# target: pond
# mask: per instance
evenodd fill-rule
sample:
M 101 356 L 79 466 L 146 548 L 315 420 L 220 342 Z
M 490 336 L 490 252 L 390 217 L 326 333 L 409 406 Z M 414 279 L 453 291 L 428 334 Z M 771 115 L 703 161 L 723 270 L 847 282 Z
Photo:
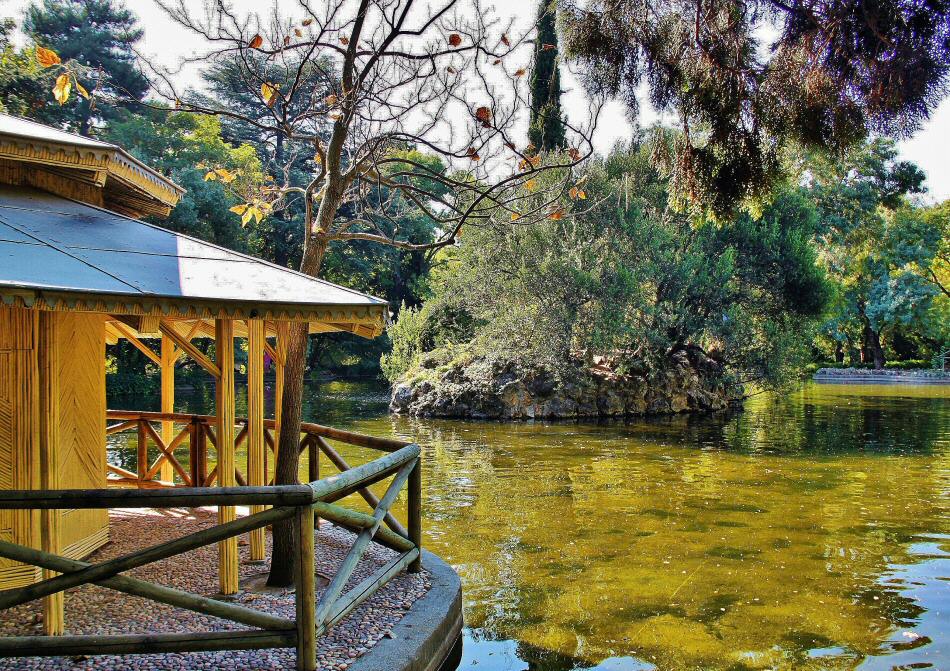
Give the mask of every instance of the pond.
M 462 671 L 563 671 L 592 668 L 598 671 L 792 669 L 949 669 L 950 660 L 950 386 L 808 385 L 789 396 L 752 398 L 741 413 L 600 424 L 427 421 L 388 417 L 386 390 L 373 385 L 326 383 L 311 386 L 306 415 L 319 422 L 368 433 L 413 439 L 424 447 L 425 545 L 454 566 L 463 579 L 466 626 Z M 209 411 L 210 390 L 178 391 L 180 411 Z M 154 409 L 158 399 L 110 399 L 110 407 Z M 128 458 L 120 439 L 113 441 L 113 458 Z

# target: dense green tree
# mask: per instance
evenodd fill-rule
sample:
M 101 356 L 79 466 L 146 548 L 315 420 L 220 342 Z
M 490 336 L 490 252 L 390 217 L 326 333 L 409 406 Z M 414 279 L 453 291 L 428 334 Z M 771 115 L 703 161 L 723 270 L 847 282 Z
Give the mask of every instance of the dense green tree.
M 18 49 L 11 39 L 16 26 L 12 19 L 5 19 L 0 22 L 0 111 L 20 116 L 35 118 L 42 115 L 44 108 L 49 107 L 49 84 L 44 76 L 43 68 L 37 64 L 34 48 Z
M 238 251 L 254 251 L 259 245 L 260 234 L 252 220 L 246 227 L 229 209 L 241 201 L 219 180 L 206 180 L 210 165 L 226 169 L 237 175 L 236 180 L 260 181 L 262 175 L 260 162 L 256 149 L 248 143 L 235 147 L 222 140 L 220 121 L 213 117 L 153 110 L 114 119 L 102 131 L 103 137 L 121 146 L 186 189 L 184 196 L 168 218 L 161 221 L 161 225 Z
M 942 0 L 794 0 L 785 3 L 778 0 L 672 0 L 661 4 L 646 0 L 567 0 L 562 6 L 567 54 L 585 64 L 590 89 L 622 96 L 632 114 L 638 112 L 638 96 L 645 85 L 652 107 L 677 119 L 680 131 L 658 159 L 672 177 L 679 198 L 694 206 L 728 214 L 740 203 L 764 199 L 782 175 L 781 149 L 796 144 L 809 148 L 841 148 L 853 145 L 872 133 L 908 134 L 920 126 L 944 95 L 950 66 L 950 4 Z
M 945 234 L 936 223 L 928 223 L 907 197 L 924 192 L 924 175 L 914 164 L 898 160 L 895 142 L 884 139 L 877 139 L 837 157 L 813 157 L 807 165 L 809 192 L 821 214 L 821 225 L 817 233 L 823 251 L 822 262 L 837 284 L 836 306 L 827 330 L 841 346 L 836 348 L 840 359 L 845 349 L 859 351 L 862 362 L 882 368 L 886 361 L 886 340 L 897 328 L 910 329 L 926 335 L 933 301 L 939 292 L 931 273 Z
M 393 330 L 394 353 L 383 362 L 389 377 L 398 376 L 424 351 L 466 343 L 483 352 L 500 352 L 557 369 L 592 354 L 611 354 L 627 367 L 660 370 L 675 353 L 697 347 L 719 359 L 738 380 L 766 385 L 780 384 L 793 378 L 812 338 L 812 328 L 824 311 L 828 293 L 823 271 L 816 265 L 815 233 L 818 223 L 816 208 L 796 189 L 785 189 L 758 219 L 746 214 L 715 224 L 700 221 L 669 209 L 668 183 L 651 164 L 645 144 L 590 166 L 583 180 L 584 191 L 563 204 L 574 214 L 529 227 L 488 227 L 474 232 L 446 259 L 451 270 L 436 282 L 436 296 L 419 311 L 408 311 Z
M 116 105 L 95 104 L 97 96 L 121 101 L 121 106 L 136 108 L 134 102 L 142 99 L 148 91 L 148 81 L 137 66 L 133 45 L 141 39 L 143 32 L 134 14 L 118 0 L 43 0 L 41 4 L 31 4 L 27 9 L 23 30 L 38 45 L 55 51 L 63 61 L 74 61 L 84 68 L 80 82 L 85 89 L 95 94 L 92 99 L 77 97 L 75 104 L 65 107 L 60 112 L 63 119 L 83 135 L 88 135 L 93 125 L 115 114 Z
M 531 109 L 529 132 L 529 141 L 540 150 L 547 151 L 566 148 L 566 140 L 561 101 L 561 90 L 559 68 L 559 56 L 555 4 L 549 0 L 542 0 L 539 8 L 530 85 Z

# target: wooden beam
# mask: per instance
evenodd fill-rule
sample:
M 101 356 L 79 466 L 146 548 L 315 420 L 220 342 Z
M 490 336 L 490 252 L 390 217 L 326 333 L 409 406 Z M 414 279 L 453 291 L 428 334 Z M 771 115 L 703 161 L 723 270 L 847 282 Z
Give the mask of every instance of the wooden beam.
M 233 322 L 229 319 L 215 319 L 215 343 L 216 363 L 219 373 L 216 382 L 216 437 L 218 482 L 220 487 L 230 487 L 236 485 L 235 472 L 235 424 L 234 347 Z M 239 559 L 237 539 L 232 537 L 219 541 L 219 589 L 222 594 L 229 595 L 237 593 L 239 586 L 238 563 Z M 236 512 L 234 506 L 218 506 L 218 524 L 225 524 L 235 520 Z
M 131 595 L 213 616 L 227 619 L 254 627 L 266 629 L 294 629 L 296 624 L 292 621 L 242 606 L 125 576 L 120 575 L 98 581 L 94 584 Z M 32 565 L 67 573 L 89 568 L 92 564 L 55 555 L 31 548 L 17 546 L 15 552 L 19 552 L 17 560 Z
M 316 580 L 314 511 L 310 505 L 296 508 L 295 522 L 295 530 L 297 550 L 295 596 L 297 639 L 297 663 L 296 667 L 298 671 L 317 671 L 316 595 Z
M 341 473 L 351 469 L 350 464 L 320 436 L 312 434 L 311 438 L 318 447 L 325 453 L 328 458 L 337 468 Z M 384 520 L 389 528 L 401 536 L 408 538 L 410 533 L 395 518 L 391 513 L 387 512 Z M 374 509 L 379 505 L 379 498 L 368 488 L 363 488 L 358 490 L 362 498 Z M 311 481 L 318 479 L 311 477 Z
M 248 320 L 246 324 L 248 333 L 248 419 L 246 427 L 247 435 L 247 462 L 248 484 L 254 486 L 265 486 L 264 461 L 265 456 L 264 419 L 265 412 L 264 401 L 264 351 L 266 344 L 264 325 L 263 320 Z M 250 560 L 262 562 L 265 558 L 265 545 L 264 528 L 250 532 Z M 263 511 L 262 505 L 250 508 L 252 513 Z
M 161 367 L 162 361 L 160 357 L 149 347 L 143 343 L 129 326 L 119 321 L 114 321 L 109 324 L 113 329 L 117 331 L 134 346 L 145 355 L 154 363 Z
M 258 514 L 245 517 L 193 533 L 84 568 L 19 588 L 0 591 L 0 610 L 5 609 L 81 585 L 113 577 L 121 573 L 239 535 L 259 526 L 264 526 L 295 515 L 295 508 L 277 507 Z M 0 556 L 6 557 L 18 554 L 22 546 L 0 540 Z
M 159 329 L 164 336 L 169 338 L 182 350 L 190 357 L 216 378 L 220 378 L 221 374 L 221 370 L 216 364 L 212 362 L 189 341 L 179 334 L 172 324 L 166 320 L 162 320 L 159 325 Z
M 278 352 L 276 348 L 272 345 L 265 339 L 263 346 L 264 351 L 268 354 L 275 363 L 275 366 L 283 366 L 284 363 L 282 355 Z
M 284 363 L 277 363 L 275 359 L 276 366 L 275 395 L 275 408 L 274 412 L 275 422 L 275 439 L 272 446 L 274 453 L 274 462 L 276 465 L 277 459 L 277 446 L 279 442 L 281 414 L 285 383 L 285 367 Z M 276 348 L 279 355 L 279 362 L 286 362 L 286 357 L 288 349 L 289 331 L 289 323 L 285 321 L 279 321 L 276 326 L 277 332 L 277 344 Z
M 295 631 L 244 630 L 240 631 L 202 632 L 175 634 L 141 634 L 64 636 L 51 639 L 47 637 L 37 636 L 0 637 L 0 657 L 68 656 L 140 653 L 147 654 L 170 652 L 183 652 L 258 649 L 289 647 L 296 645 L 296 635 Z
M 161 377 L 161 412 L 174 413 L 175 393 L 175 366 L 177 359 L 177 353 L 175 343 L 168 338 L 161 338 L 161 361 L 160 365 Z M 161 430 L 161 437 L 165 444 L 169 446 L 174 437 L 174 421 L 162 421 Z M 160 480 L 174 482 L 174 468 L 167 460 L 162 463 L 160 474 Z
M 56 490 L 60 487 L 59 474 L 60 421 L 59 351 L 56 341 L 56 324 L 59 314 L 42 311 L 39 316 L 37 352 L 39 401 L 38 405 L 39 431 L 39 488 L 47 490 Z M 46 635 L 57 636 L 64 634 L 64 596 L 61 592 L 48 595 L 43 599 L 43 628 Z M 61 514 L 59 510 L 42 510 L 40 514 L 40 538 L 42 551 L 56 554 L 60 552 L 60 533 L 59 524 Z M 43 580 L 54 579 L 59 574 L 48 569 L 42 569 Z

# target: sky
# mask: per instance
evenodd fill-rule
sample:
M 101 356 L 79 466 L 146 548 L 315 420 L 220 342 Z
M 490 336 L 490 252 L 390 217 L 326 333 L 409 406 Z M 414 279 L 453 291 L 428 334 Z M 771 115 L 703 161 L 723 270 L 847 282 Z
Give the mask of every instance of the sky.
M 937 202 L 950 198 L 950 96 L 934 112 L 931 118 L 914 136 L 899 143 L 900 158 L 916 163 L 927 175 L 928 194 L 924 197 L 927 202 Z M 178 58 L 200 48 L 201 44 L 197 37 L 188 34 L 170 20 L 153 0 L 127 0 L 126 4 L 137 13 L 145 30 L 141 52 L 168 66 L 174 65 Z M 620 102 L 609 102 L 603 110 L 594 139 L 595 149 L 600 153 L 606 153 L 617 143 L 630 138 L 634 130 Z M 563 103 L 569 117 L 581 118 L 586 115 L 587 105 L 581 87 L 569 72 L 562 72 Z M 511 18 L 523 29 L 530 25 L 535 13 L 535 3 L 500 0 L 495 4 L 495 11 L 501 19 Z M 12 16 L 19 22 L 30 0 L 0 0 L 0 16 Z M 272 5 L 264 0 L 234 0 L 234 4 L 241 10 L 262 11 Z M 640 124 L 647 127 L 658 117 L 645 105 L 639 117 Z M 279 8 L 293 14 L 299 7 L 297 0 L 277 0 Z M 195 71 L 184 71 L 180 76 L 186 86 L 195 78 Z M 204 0 L 185 0 L 187 6 L 200 9 Z M 493 0 L 482 0 L 486 4 L 491 5 Z

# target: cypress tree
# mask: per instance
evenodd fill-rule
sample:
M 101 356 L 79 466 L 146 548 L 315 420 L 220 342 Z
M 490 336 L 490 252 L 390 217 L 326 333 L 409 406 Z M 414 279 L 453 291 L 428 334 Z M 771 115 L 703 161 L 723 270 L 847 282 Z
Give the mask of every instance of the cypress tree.
M 534 50 L 533 68 L 530 81 L 531 93 L 531 114 L 529 132 L 529 140 L 539 150 L 546 151 L 562 149 L 566 146 L 565 131 L 560 100 L 561 91 L 558 64 L 558 40 L 555 22 L 555 5 L 549 0 L 541 0 L 538 17 L 537 37 Z

